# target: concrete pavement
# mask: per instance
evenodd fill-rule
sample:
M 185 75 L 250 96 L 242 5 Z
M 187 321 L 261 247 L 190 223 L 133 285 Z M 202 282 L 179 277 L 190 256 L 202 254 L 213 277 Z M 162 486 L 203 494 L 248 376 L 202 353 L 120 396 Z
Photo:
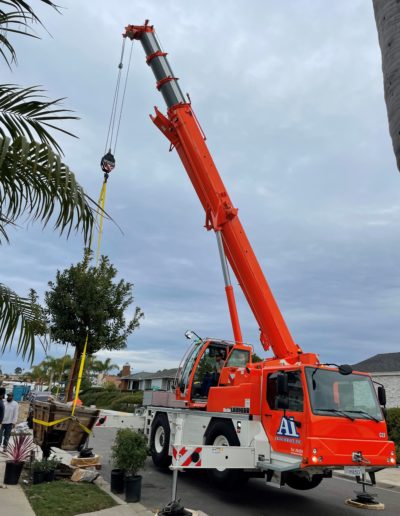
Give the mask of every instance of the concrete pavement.
M 22 514 L 25 516 L 34 516 L 34 513 L 20 485 L 14 486 L 2 486 L 5 468 L 5 463 L 7 459 L 5 455 L 0 454 L 0 502 L 1 512 L 10 516 L 19 516 Z M 140 503 L 128 504 L 119 497 L 112 494 L 108 483 L 100 477 L 96 482 L 97 485 L 111 496 L 119 504 L 112 508 L 81 515 L 84 516 L 93 515 L 104 516 L 154 516 L 154 512 L 150 511 Z M 400 491 L 400 468 L 393 468 L 381 471 L 376 474 L 377 485 L 389 489 L 396 491 Z M 67 462 L 68 454 L 60 451 L 59 456 L 62 455 L 63 462 Z M 335 475 L 339 477 L 344 476 L 342 472 L 336 470 Z M 203 512 L 194 512 L 193 515 L 204 516 Z
M 0 505 L 2 514 L 7 514 L 7 516 L 36 516 L 30 505 L 20 485 L 3 485 L 3 483 L 6 461 L 7 460 L 6 455 L 0 454 Z

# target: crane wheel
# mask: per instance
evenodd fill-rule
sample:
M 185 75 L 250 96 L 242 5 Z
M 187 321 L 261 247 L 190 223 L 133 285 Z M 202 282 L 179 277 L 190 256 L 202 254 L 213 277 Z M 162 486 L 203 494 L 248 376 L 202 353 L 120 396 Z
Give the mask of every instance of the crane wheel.
M 240 446 L 240 443 L 231 421 L 219 420 L 212 422 L 206 434 L 206 445 L 223 446 Z M 224 490 L 230 490 L 233 488 L 237 488 L 246 483 L 248 479 L 247 475 L 244 474 L 243 470 L 237 469 L 224 469 L 207 469 L 207 474 L 212 485 Z
M 150 444 L 150 451 L 154 465 L 160 468 L 168 468 L 171 463 L 171 456 L 169 456 L 170 428 L 167 415 L 163 413 L 157 413 L 151 425 Z
M 313 475 L 310 480 L 307 476 L 299 475 L 295 473 L 289 473 L 285 481 L 288 486 L 294 489 L 303 491 L 312 489 L 316 487 L 322 482 L 323 476 L 321 475 Z

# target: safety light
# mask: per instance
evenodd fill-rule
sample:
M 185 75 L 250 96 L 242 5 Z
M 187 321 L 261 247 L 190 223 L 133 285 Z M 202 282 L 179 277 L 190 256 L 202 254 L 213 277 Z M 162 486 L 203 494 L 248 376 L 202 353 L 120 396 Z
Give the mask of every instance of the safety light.
M 315 447 L 312 451 L 312 452 L 315 456 L 317 454 L 317 450 Z
M 313 463 L 317 463 L 318 461 L 318 459 L 315 455 L 311 457 L 313 458 L 311 459 Z

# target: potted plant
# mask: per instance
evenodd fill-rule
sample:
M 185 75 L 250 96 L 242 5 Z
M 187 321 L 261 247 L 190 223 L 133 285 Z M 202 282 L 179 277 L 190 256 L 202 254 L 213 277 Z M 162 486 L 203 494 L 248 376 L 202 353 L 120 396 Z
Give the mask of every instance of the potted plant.
M 48 458 L 45 462 L 45 476 L 44 480 L 47 482 L 53 481 L 55 476 L 55 471 L 58 467 L 61 461 L 56 457 Z
M 124 483 L 125 471 L 119 468 L 115 468 L 111 470 L 110 485 L 111 492 L 115 494 L 120 494 L 124 492 Z
M 46 460 L 42 459 L 43 460 L 35 460 L 32 464 L 32 482 L 33 484 L 37 484 L 41 483 L 45 481 L 46 469 Z
M 112 449 L 112 459 L 117 468 L 125 472 L 125 498 L 127 502 L 136 502 L 140 501 L 141 495 L 141 483 L 142 477 L 136 473 L 143 468 L 148 454 L 147 439 L 143 434 L 128 428 L 122 428 L 117 431 L 116 437 Z
M 25 462 L 29 459 L 34 447 L 33 441 L 31 436 L 27 434 L 19 434 L 13 436 L 11 441 L 9 442 L 6 450 L 6 454 L 10 459 L 6 461 L 6 465 L 4 477 L 4 484 L 13 485 L 17 485 Z

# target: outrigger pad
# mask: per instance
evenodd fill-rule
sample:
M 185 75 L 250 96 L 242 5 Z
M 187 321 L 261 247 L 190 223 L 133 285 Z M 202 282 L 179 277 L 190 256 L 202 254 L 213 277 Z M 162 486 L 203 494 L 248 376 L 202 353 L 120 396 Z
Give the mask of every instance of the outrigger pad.
M 385 504 L 376 501 L 372 496 L 368 495 L 366 497 L 362 496 L 367 493 L 362 493 L 361 496 L 359 494 L 356 499 L 349 499 L 345 501 L 346 504 L 356 508 L 376 510 L 385 510 Z
M 193 512 L 187 510 L 181 505 L 180 500 L 175 500 L 170 502 L 157 513 L 158 516 L 192 516 Z

